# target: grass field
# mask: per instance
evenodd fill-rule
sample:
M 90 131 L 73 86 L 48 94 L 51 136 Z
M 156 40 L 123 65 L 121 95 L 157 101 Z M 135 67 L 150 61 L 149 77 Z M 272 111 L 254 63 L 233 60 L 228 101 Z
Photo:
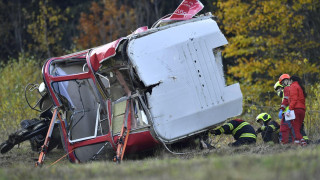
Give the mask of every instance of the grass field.
M 211 150 L 189 150 L 194 152 L 183 155 L 173 155 L 162 149 L 154 153 L 154 155 L 141 159 L 133 160 L 132 158 L 128 158 L 120 164 L 116 164 L 111 161 L 104 161 L 81 164 L 72 164 L 65 159 L 51 166 L 50 164 L 63 155 L 63 151 L 56 149 L 47 156 L 45 160 L 45 164 L 40 168 L 34 168 L 34 161 L 39 154 L 32 152 L 25 142 L 20 148 L 15 148 L 6 154 L 0 156 L 0 179 L 86 179 L 115 179 L 119 180 L 128 179 L 150 180 L 155 179 L 209 179 L 228 180 L 234 179 L 245 180 L 250 179 L 254 180 L 259 179 L 273 179 L 320 179 L 320 146 L 311 144 L 307 147 L 301 147 L 290 145 L 283 146 L 279 145 L 271 145 L 259 144 L 251 146 L 246 146 L 238 148 L 231 148 L 224 146 Z

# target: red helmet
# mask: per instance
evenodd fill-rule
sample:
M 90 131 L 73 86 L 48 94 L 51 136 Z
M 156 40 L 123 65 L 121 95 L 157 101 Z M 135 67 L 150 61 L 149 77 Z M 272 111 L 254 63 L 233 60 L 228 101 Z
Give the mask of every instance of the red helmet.
M 279 78 L 279 83 L 280 83 L 285 79 L 290 79 L 290 76 L 287 74 L 282 74 Z

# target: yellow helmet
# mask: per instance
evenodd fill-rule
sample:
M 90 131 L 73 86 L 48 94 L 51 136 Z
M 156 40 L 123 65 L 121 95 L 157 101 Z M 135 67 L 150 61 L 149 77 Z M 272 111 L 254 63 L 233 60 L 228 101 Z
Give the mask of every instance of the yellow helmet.
M 262 114 L 259 114 L 256 118 L 257 123 L 259 120 L 263 120 L 265 122 L 269 120 L 271 120 L 271 116 L 269 114 L 265 113 L 260 113 Z
M 277 81 L 274 86 L 274 90 L 276 91 L 277 89 L 281 87 L 282 88 L 284 87 L 279 83 L 281 82 Z

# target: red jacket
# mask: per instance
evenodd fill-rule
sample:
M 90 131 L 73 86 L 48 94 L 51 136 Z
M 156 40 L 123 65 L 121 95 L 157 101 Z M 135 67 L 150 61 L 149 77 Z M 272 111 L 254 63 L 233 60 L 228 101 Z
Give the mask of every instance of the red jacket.
M 300 86 L 297 81 L 295 81 L 290 85 L 289 94 L 289 109 L 292 110 L 300 108 L 305 110 L 305 99 L 302 88 Z
M 289 106 L 289 94 L 290 88 L 291 87 L 287 86 L 285 88 L 284 86 L 283 95 L 283 96 L 280 109 L 283 109 L 281 110 L 285 111 L 287 106 Z

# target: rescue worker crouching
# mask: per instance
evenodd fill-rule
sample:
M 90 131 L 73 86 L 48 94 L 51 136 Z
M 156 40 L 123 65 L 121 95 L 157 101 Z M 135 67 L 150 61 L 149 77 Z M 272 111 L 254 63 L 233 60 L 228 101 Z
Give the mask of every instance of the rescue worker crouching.
M 257 129 L 256 134 L 261 133 L 262 138 L 265 143 L 271 143 L 269 144 L 279 143 L 279 133 L 280 125 L 275 121 L 273 121 L 270 115 L 266 113 L 261 113 L 256 117 L 256 121 L 262 125 L 261 127 Z
M 232 120 L 221 126 L 215 129 L 210 131 L 210 133 L 215 135 L 226 134 L 232 134 L 234 138 L 236 141 L 232 143 L 229 144 L 229 146 L 233 146 L 236 147 L 247 144 L 255 144 L 256 142 L 256 134 L 254 129 L 249 123 L 244 121 L 240 119 L 234 119 L 236 120 Z

